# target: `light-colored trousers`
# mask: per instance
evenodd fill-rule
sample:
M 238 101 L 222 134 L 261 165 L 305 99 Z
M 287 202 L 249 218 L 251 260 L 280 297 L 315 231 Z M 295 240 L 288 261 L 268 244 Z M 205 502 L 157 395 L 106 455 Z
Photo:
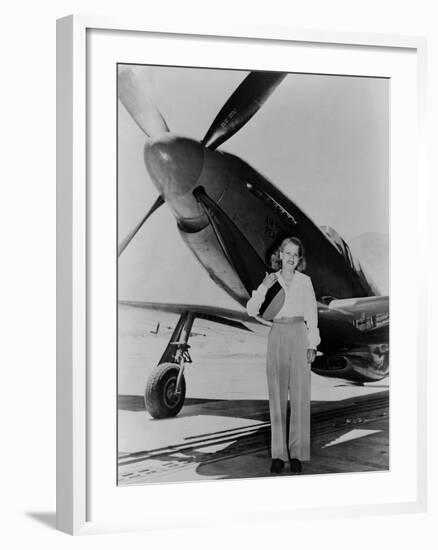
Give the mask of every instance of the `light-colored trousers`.
M 308 346 L 307 329 L 302 317 L 275 319 L 268 337 L 267 360 L 267 374 L 271 427 L 271 454 L 273 459 L 278 458 L 288 462 L 288 447 L 291 458 L 297 458 L 302 461 L 310 460 L 310 366 L 307 362 L 307 350 Z M 291 414 L 289 434 L 289 446 L 287 440 L 287 413 L 288 395 L 290 395 L 290 406 Z

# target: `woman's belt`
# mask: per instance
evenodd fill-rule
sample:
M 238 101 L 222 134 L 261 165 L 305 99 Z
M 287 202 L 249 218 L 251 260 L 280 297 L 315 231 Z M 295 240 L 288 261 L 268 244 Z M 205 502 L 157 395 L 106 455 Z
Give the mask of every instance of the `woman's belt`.
M 296 316 L 292 317 L 282 317 L 273 319 L 273 323 L 278 324 L 276 323 L 285 324 L 292 324 L 302 322 L 304 322 L 304 317 L 302 316 Z

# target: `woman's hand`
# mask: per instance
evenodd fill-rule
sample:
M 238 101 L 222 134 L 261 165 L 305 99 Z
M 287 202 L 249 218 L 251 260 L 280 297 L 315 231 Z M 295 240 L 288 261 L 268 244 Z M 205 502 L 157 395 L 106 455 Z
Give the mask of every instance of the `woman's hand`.
M 316 355 L 316 350 L 314 349 L 310 349 L 310 347 L 307 351 L 307 360 L 308 364 L 312 364 L 315 359 Z
M 277 281 L 278 277 L 277 273 L 273 273 L 269 274 L 267 272 L 266 275 L 262 283 L 269 289 L 269 288 L 273 286 L 273 284 Z

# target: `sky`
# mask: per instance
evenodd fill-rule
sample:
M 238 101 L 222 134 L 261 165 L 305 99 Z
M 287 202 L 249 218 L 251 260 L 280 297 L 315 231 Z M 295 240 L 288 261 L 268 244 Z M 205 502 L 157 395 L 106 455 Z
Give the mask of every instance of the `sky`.
M 361 240 L 367 234 L 387 238 L 389 230 L 389 81 L 385 79 L 324 75 L 289 74 L 253 118 L 220 148 L 240 157 L 255 168 L 287 195 L 317 224 L 332 226 L 348 242 Z M 119 299 L 191 302 L 236 307 L 235 302 L 213 284 L 177 234 L 175 220 L 165 204 L 148 220 L 119 260 Z M 172 133 L 201 140 L 218 111 L 248 73 L 243 71 L 163 67 L 143 67 L 148 76 L 148 94 L 158 106 Z M 150 179 L 143 161 L 143 148 L 147 138 L 132 120 L 119 101 L 118 171 L 118 241 L 122 239 L 145 213 L 157 197 L 157 192 Z

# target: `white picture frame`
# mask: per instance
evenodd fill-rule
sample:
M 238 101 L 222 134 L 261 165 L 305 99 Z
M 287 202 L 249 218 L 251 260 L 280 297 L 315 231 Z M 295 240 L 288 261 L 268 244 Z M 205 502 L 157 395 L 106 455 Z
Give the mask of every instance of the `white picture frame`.
M 415 96 L 409 98 L 411 109 L 415 100 L 415 120 L 410 121 L 415 147 L 409 168 L 416 179 L 416 185 L 411 188 L 417 207 L 413 215 L 419 224 L 411 229 L 407 243 L 424 243 L 425 221 L 420 214 L 425 211 L 426 184 L 424 163 L 425 149 L 423 132 L 425 112 L 425 40 L 418 37 L 294 30 L 285 28 L 255 28 L 247 27 L 213 28 L 183 28 L 165 23 L 159 28 L 152 28 L 142 22 L 91 16 L 69 16 L 58 21 L 57 26 L 57 529 L 71 534 L 150 529 L 166 526 L 205 525 L 219 521 L 258 521 L 262 519 L 311 518 L 345 515 L 415 512 L 426 509 L 426 350 L 424 318 L 420 314 L 425 311 L 426 297 L 425 276 L 417 269 L 406 282 L 417 289 L 410 306 L 418 316 L 415 341 L 410 352 L 415 359 L 415 396 L 416 400 L 414 465 L 409 496 L 399 499 L 396 494 L 378 500 L 328 506 L 321 502 L 301 504 L 282 502 L 275 508 L 268 504 L 248 507 L 240 515 L 228 510 L 214 509 L 214 519 L 202 514 L 202 502 L 213 491 L 218 502 L 223 502 L 232 491 L 247 492 L 249 503 L 255 494 L 250 482 L 203 484 L 187 484 L 174 488 L 162 486 L 140 488 L 159 498 L 159 492 L 169 495 L 170 491 L 191 496 L 191 510 L 180 515 L 174 510 L 147 510 L 143 517 L 119 513 L 116 506 L 97 514 L 89 514 L 95 500 L 111 500 L 99 484 L 93 485 L 93 454 L 91 442 L 90 413 L 96 405 L 96 386 L 91 367 L 93 360 L 94 332 L 90 331 L 91 291 L 89 238 L 97 207 L 90 201 L 91 147 L 87 123 L 90 113 L 87 101 L 93 65 L 90 61 L 90 52 L 97 42 L 90 42 L 90 33 L 97 32 L 111 43 L 123 35 L 169 38 L 173 45 L 166 45 L 167 60 L 177 42 L 191 39 L 219 41 L 231 51 L 238 45 L 261 43 L 275 49 L 299 43 L 302 47 L 367 49 L 376 56 L 406 52 L 415 57 L 415 67 L 409 77 Z M 276 488 L 272 481 L 264 480 L 263 490 L 266 495 L 275 494 Z M 401 214 L 402 204 L 393 202 L 390 213 L 394 221 Z M 395 158 L 391 169 L 393 175 L 402 171 L 401 158 Z M 402 390 L 395 386 L 394 407 L 400 407 Z M 116 405 L 114 395 L 107 393 L 104 406 Z M 397 301 L 391 303 L 392 313 L 399 313 L 400 309 Z M 164 50 L 154 56 L 157 64 L 162 62 Z M 137 507 L 142 498 L 139 487 L 136 491 Z M 424 254 L 424 244 L 417 249 L 419 255 Z M 106 247 L 111 251 L 113 235 Z M 93 422 L 104 422 L 93 414 Z M 222 53 L 215 44 L 215 50 L 219 58 Z M 119 61 L 132 62 L 131 58 Z

